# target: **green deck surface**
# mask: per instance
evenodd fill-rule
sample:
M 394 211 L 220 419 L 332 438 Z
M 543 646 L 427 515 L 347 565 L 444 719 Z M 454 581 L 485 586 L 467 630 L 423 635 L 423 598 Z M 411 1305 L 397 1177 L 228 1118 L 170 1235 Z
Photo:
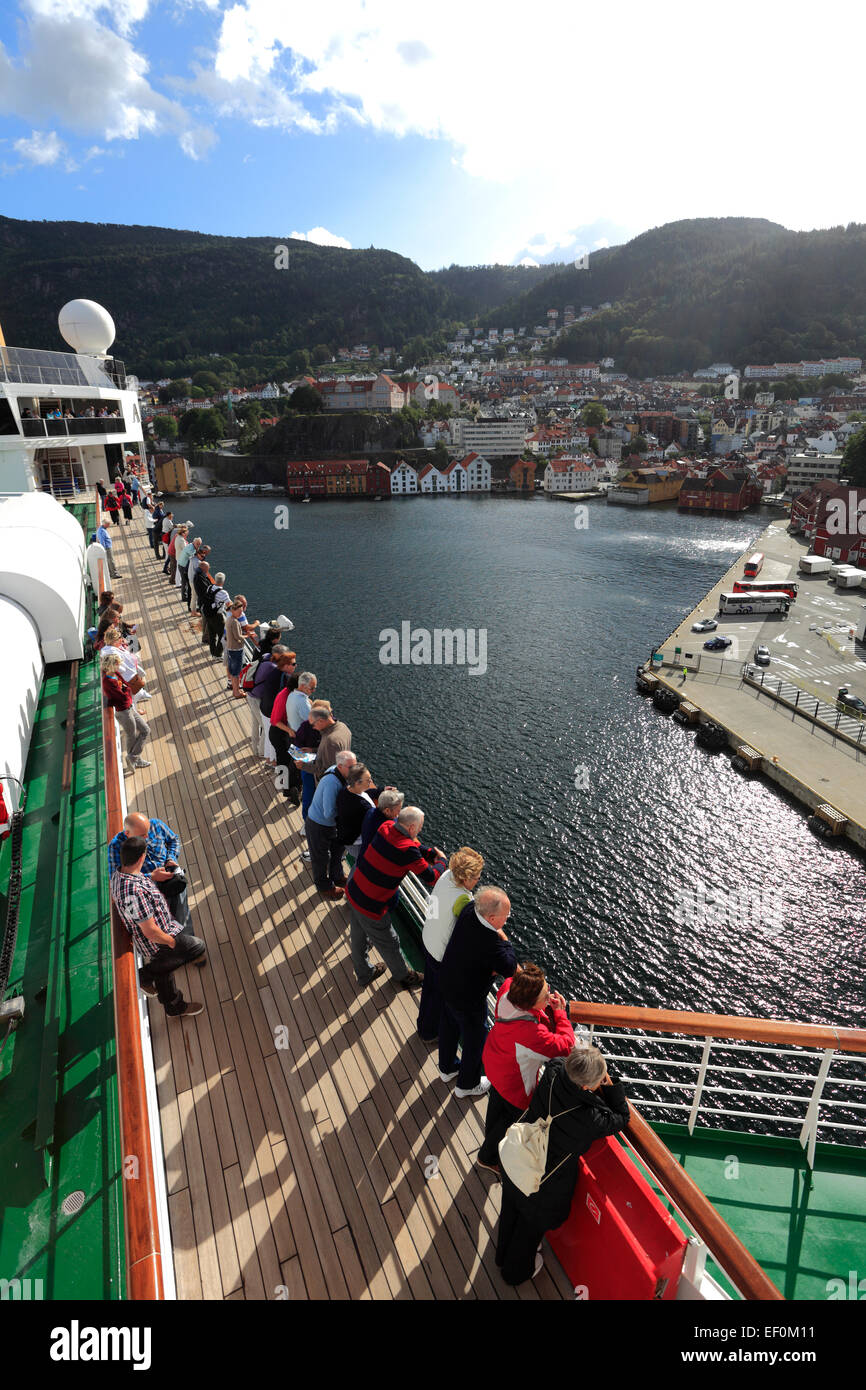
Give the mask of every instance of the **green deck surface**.
M 859 1149 L 818 1143 L 811 1176 L 798 1141 L 718 1130 L 697 1130 L 691 1137 L 684 1126 L 661 1124 L 653 1126 L 678 1160 L 787 1300 L 828 1300 L 828 1281 L 841 1278 L 848 1287 L 849 1271 L 863 1267 L 866 1244 L 866 1153 Z M 711 1259 L 707 1270 L 728 1293 L 738 1295 Z
M 120 1146 L 115 1056 L 110 919 L 105 866 L 106 820 L 101 741 L 101 686 L 97 662 L 80 664 L 71 788 L 64 796 L 61 785 L 71 668 L 65 664 L 46 668 L 27 764 L 21 907 L 16 950 L 7 995 L 24 994 L 25 1015 L 0 1056 L 0 1280 L 30 1280 L 29 1296 L 50 1299 L 110 1299 L 123 1297 L 125 1285 Z M 7 838 L 0 852 L 0 908 L 4 924 L 11 845 Z M 63 1214 L 61 1203 L 75 1191 L 85 1195 L 78 1213 Z M 4 1284 L 1 1296 L 16 1296 Z

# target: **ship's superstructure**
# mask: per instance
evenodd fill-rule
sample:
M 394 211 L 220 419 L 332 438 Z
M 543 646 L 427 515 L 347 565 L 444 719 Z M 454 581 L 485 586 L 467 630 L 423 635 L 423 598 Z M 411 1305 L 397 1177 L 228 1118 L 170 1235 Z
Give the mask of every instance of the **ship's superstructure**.
M 143 433 L 135 380 L 127 378 L 123 363 L 107 354 L 114 337 L 114 323 L 102 307 L 85 300 L 73 301 L 60 312 L 60 328 L 74 352 L 54 351 L 5 346 L 0 335 L 0 496 L 43 490 L 59 497 L 73 497 L 93 487 L 132 454 L 142 470 L 145 463 Z

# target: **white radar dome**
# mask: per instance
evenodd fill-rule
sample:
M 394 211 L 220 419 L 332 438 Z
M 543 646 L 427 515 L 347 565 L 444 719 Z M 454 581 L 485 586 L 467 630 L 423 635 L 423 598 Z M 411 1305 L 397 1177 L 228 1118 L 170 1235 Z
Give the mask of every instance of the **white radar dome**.
M 106 353 L 113 343 L 116 332 L 114 322 L 107 310 L 95 302 L 84 299 L 76 299 L 65 304 L 59 313 L 58 321 L 61 334 L 65 340 L 76 352 L 97 355 Z

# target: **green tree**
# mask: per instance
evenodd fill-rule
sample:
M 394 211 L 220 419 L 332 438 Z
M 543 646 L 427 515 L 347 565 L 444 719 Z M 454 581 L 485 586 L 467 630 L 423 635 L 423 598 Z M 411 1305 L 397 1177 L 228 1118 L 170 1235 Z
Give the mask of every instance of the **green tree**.
M 194 445 L 199 445 L 217 442 L 224 435 L 225 427 L 225 420 L 221 412 L 215 408 L 188 411 L 181 421 L 181 429 L 188 442 Z
M 431 455 L 431 460 L 434 466 L 440 469 L 444 468 L 449 463 L 449 457 L 447 447 L 440 439 L 433 448 Z
M 313 387 L 306 383 L 296 388 L 289 399 L 289 409 L 293 412 L 308 414 L 320 413 L 325 410 L 325 404 L 322 395 Z
M 584 406 L 581 412 L 581 420 L 582 424 L 595 427 L 600 427 L 607 421 L 607 409 L 599 402 L 595 401 L 591 401 Z
M 308 372 L 311 364 L 311 357 L 309 352 L 305 349 L 298 349 L 290 354 L 286 361 L 288 375 L 290 378 L 295 376 L 304 374 Z
M 646 438 L 643 434 L 639 433 L 634 438 L 631 443 L 631 451 L 641 454 L 647 453 L 648 449 L 648 442 Z
M 321 365 L 330 363 L 332 353 L 326 344 L 320 343 L 313 348 L 311 356 L 312 365 Z
M 205 395 L 210 395 L 215 391 L 219 391 L 221 384 L 220 379 L 213 371 L 203 371 L 195 372 L 192 378 L 193 385 L 201 388 Z
M 177 439 L 178 433 L 178 423 L 174 416 L 168 415 L 160 415 L 155 417 L 153 421 L 155 436 L 160 439 L 164 439 L 173 442 Z
M 851 436 L 843 452 L 841 472 L 849 477 L 852 485 L 859 486 L 866 485 L 866 424 L 861 429 Z

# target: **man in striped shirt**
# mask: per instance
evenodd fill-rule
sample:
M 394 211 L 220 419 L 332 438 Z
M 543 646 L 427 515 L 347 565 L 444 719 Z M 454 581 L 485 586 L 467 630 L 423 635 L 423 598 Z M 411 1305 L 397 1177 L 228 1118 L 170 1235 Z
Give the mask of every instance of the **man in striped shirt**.
M 141 836 L 145 838 L 147 847 L 142 871 L 160 886 L 160 891 L 168 902 L 171 914 L 185 932 L 192 926 L 186 886 L 180 886 L 180 878 L 185 879 L 179 863 L 179 837 L 169 826 L 157 818 L 149 818 L 132 810 L 125 817 L 122 830 L 110 842 L 108 848 L 109 875 L 113 874 L 120 866 L 120 849 L 130 836 Z M 171 886 L 166 890 L 162 885 L 167 883 Z
M 390 970 L 393 982 L 403 989 L 416 989 L 423 983 L 423 976 L 409 967 L 400 949 L 398 937 L 390 919 L 389 910 L 396 898 L 400 882 L 411 871 L 427 885 L 433 885 L 437 876 L 434 866 L 437 861 L 445 862 L 444 853 L 435 847 L 422 849 L 418 840 L 424 821 L 424 814 L 418 807 L 405 807 L 394 820 L 383 823 L 361 855 L 349 878 L 346 888 L 346 900 L 350 916 L 350 951 L 357 979 L 363 987 L 385 971 L 385 965 L 371 967 L 368 954 L 370 944 L 375 946 Z
M 143 991 L 158 997 L 169 1017 L 193 1016 L 202 1012 L 203 1004 L 185 1000 L 172 977 L 172 972 L 187 963 L 204 966 L 206 957 L 205 943 L 186 931 L 172 918 L 165 900 L 153 880 L 142 872 L 148 846 L 144 836 L 129 836 L 120 847 L 120 866 L 111 876 L 111 896 L 124 925 L 129 932 L 142 962 L 139 978 Z

